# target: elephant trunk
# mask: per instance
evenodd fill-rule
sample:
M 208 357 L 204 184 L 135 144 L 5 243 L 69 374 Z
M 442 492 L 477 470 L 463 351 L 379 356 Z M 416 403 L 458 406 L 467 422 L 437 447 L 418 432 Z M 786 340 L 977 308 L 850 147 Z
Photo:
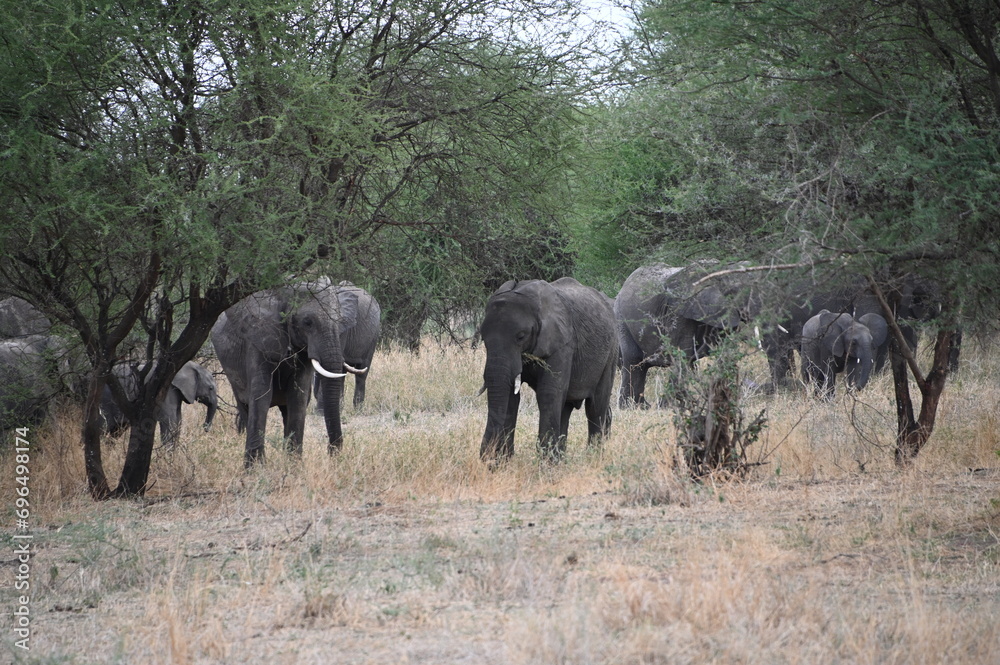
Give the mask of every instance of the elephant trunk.
M 206 417 L 203 426 L 203 431 L 208 432 L 211 426 L 217 411 L 218 407 L 217 395 L 213 392 L 211 396 L 207 398 L 203 401 L 207 408 Z
M 343 437 L 341 425 L 341 397 L 343 390 L 344 378 L 347 374 L 342 371 L 344 363 L 339 340 L 334 334 L 325 336 L 323 346 L 318 358 L 310 353 L 310 357 L 314 368 L 318 371 L 321 388 L 324 419 L 328 435 L 328 452 L 332 453 L 340 450 L 343 443 Z
M 864 350 L 859 349 L 857 352 L 851 354 L 847 359 L 845 371 L 847 385 L 852 388 L 859 390 L 864 389 L 870 379 L 874 364 L 874 359 L 873 354 L 866 349 Z
M 513 363 L 494 361 L 488 359 L 484 373 L 484 386 L 487 392 L 488 412 L 487 422 L 481 445 L 481 458 L 486 459 L 509 458 L 513 453 L 513 435 L 521 379 L 519 362 Z M 509 415 L 513 407 L 515 416 Z M 510 404 L 512 399 L 516 401 L 515 405 Z

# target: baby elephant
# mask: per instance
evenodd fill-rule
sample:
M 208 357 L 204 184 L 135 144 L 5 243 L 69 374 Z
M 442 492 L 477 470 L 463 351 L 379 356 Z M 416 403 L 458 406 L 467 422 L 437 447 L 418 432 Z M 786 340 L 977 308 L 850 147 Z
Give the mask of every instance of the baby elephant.
M 156 415 L 160 427 L 161 441 L 167 448 L 174 448 L 178 440 L 182 419 L 181 404 L 199 402 L 207 407 L 206 419 L 202 428 L 208 432 L 218 407 L 217 385 L 211 372 L 193 361 L 188 361 L 175 375 L 170 389 Z M 114 436 L 130 426 L 128 418 L 115 401 L 110 387 L 106 385 L 103 390 L 100 409 L 104 427 L 107 432 Z M 118 364 L 113 370 L 118 377 L 129 399 L 135 399 L 139 392 L 139 368 L 126 364 Z
M 806 322 L 802 330 L 801 352 L 803 381 L 814 386 L 816 396 L 831 399 L 834 393 L 835 375 L 844 371 L 849 388 L 862 389 L 866 386 L 874 369 L 876 349 L 886 341 L 887 327 L 883 318 L 876 314 L 868 314 L 856 320 L 848 313 L 836 314 L 824 309 Z

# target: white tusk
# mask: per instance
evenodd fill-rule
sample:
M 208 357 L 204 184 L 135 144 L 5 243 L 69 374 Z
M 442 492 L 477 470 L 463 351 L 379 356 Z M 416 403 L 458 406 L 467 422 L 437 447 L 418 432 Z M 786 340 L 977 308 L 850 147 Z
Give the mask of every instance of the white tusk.
M 521 376 L 519 373 L 514 380 L 514 394 L 516 395 L 520 392 L 521 380 Z
M 755 337 L 757 341 L 757 346 L 762 350 L 763 350 L 761 337 L 760 335 L 759 326 L 755 326 L 754 331 Z
M 344 362 L 344 368 L 349 372 L 353 374 L 359 375 L 364 374 L 368 371 L 369 368 L 358 369 Z
M 777 326 L 780 331 L 786 334 L 790 333 L 789 332 L 788 330 L 779 324 L 778 326 Z
M 336 373 L 330 372 L 324 369 L 316 359 L 310 358 L 314 369 L 321 375 L 327 378 L 334 379 L 347 377 L 347 373 Z

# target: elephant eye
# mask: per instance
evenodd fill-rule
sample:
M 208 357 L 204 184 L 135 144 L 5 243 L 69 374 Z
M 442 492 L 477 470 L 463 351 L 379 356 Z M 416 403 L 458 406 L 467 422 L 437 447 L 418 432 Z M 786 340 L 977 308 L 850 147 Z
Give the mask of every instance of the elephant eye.
M 516 340 L 519 342 L 524 341 L 524 340 L 527 336 L 527 332 L 525 331 L 519 331 L 516 336 Z

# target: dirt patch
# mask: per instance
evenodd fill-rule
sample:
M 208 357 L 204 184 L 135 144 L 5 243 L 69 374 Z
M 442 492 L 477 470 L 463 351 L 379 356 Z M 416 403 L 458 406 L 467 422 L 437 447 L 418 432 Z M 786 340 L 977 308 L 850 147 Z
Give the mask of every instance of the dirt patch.
M 949 634 L 922 646 L 958 662 L 985 662 L 979 656 L 1000 654 L 993 624 L 1000 611 L 996 533 L 989 530 L 989 507 L 996 496 L 996 476 L 964 474 L 943 478 L 887 476 L 825 481 L 730 485 L 694 492 L 688 505 L 627 506 L 618 492 L 499 501 L 411 501 L 337 507 L 318 501 L 307 509 L 275 511 L 267 502 L 238 493 L 150 503 L 94 505 L 66 523 L 43 525 L 36 536 L 33 655 L 82 662 L 231 662 L 452 663 L 581 662 L 673 662 L 703 659 L 785 661 L 815 654 L 823 662 L 893 659 L 918 648 L 906 640 L 947 625 Z

